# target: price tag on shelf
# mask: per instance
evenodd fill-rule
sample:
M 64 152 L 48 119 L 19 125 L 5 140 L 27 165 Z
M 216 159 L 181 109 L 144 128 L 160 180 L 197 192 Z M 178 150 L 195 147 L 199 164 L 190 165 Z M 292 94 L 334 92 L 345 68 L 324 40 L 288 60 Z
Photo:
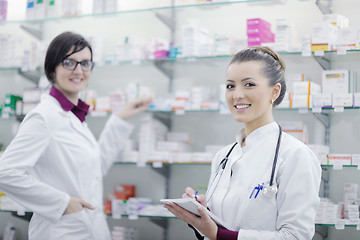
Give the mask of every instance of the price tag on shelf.
M 134 65 L 140 65 L 141 64 L 141 60 L 133 60 L 132 63 Z
M 337 55 L 346 55 L 347 54 L 347 50 L 345 49 L 340 49 L 338 50 L 337 51 Z
M 156 162 L 153 162 L 152 166 L 155 168 L 162 168 L 163 166 L 163 162 L 159 161 L 154 161 Z
M 146 162 L 144 161 L 138 161 L 137 163 L 137 167 L 146 167 Z
M 333 169 L 336 170 L 343 170 L 343 164 L 341 163 L 337 163 L 337 162 L 336 160 L 333 164 Z
M 299 108 L 298 112 L 301 114 L 307 114 L 308 112 L 308 108 Z
M 25 216 L 25 212 L 24 209 L 20 209 L 18 210 L 17 211 L 17 215 L 20 216 Z
M 129 215 L 128 219 L 129 217 L 129 220 L 138 220 L 139 218 L 139 216 L 135 214 L 131 214 L 133 215 Z
M 322 108 L 320 107 L 313 107 L 312 110 L 313 113 L 321 113 L 322 112 Z
M 310 57 L 311 55 L 311 49 L 307 49 L 309 50 L 303 50 L 302 52 L 302 56 L 305 57 Z
M 185 109 L 177 109 L 179 110 L 175 110 L 175 114 L 178 115 L 184 115 L 185 113 Z
M 360 165 L 357 165 L 357 170 L 360 170 Z
M 360 228 L 360 225 L 357 225 L 356 227 L 356 231 L 357 229 L 359 232 Z
M 344 112 L 344 107 L 335 107 L 334 110 L 334 112 Z
M 316 56 L 324 56 L 325 55 L 324 51 L 315 51 L 314 54 Z
M 345 229 L 345 225 L 343 224 L 335 224 L 335 228 L 338 230 L 344 230 Z

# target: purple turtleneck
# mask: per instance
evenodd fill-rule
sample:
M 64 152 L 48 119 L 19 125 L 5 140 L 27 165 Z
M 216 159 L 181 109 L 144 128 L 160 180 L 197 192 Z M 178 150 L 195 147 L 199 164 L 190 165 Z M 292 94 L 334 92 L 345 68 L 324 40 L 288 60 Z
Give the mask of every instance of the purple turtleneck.
M 89 105 L 88 105 L 81 100 L 79 98 L 78 104 L 76 105 L 69 101 L 58 89 L 53 86 L 52 87 L 50 91 L 50 95 L 54 97 L 60 104 L 64 111 L 72 111 L 78 119 L 82 122 L 86 121 L 85 120 L 85 116 L 87 115 L 89 109 Z

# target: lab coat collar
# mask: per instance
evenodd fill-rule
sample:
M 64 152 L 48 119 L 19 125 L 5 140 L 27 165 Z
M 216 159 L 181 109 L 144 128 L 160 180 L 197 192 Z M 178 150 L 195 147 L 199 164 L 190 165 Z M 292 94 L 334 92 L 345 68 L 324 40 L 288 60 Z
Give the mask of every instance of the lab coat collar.
M 97 145 L 96 139 L 94 137 L 88 128 L 86 122 L 81 122 L 79 118 L 71 111 L 65 111 L 61 106 L 57 99 L 52 96 L 47 94 L 43 94 L 41 97 L 41 102 L 45 103 L 45 104 L 49 103 L 53 106 L 51 107 L 56 106 L 55 108 L 51 108 L 53 109 L 60 113 L 65 118 L 69 118 L 71 125 L 72 126 L 74 130 L 78 132 L 88 140 L 91 144 L 96 145 Z
M 274 121 L 261 127 L 256 129 L 247 136 L 245 140 L 245 146 L 241 149 L 245 152 L 253 146 L 259 143 L 265 137 L 270 135 L 274 132 L 278 132 L 279 131 L 278 124 Z M 245 137 L 245 130 L 244 128 L 236 135 L 236 140 L 241 147 L 242 138 L 243 140 Z

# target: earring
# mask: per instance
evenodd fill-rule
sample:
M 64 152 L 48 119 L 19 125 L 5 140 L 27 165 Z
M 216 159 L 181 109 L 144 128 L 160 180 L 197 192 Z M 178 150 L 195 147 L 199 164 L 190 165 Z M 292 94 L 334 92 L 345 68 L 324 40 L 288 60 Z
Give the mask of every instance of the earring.
M 274 102 L 273 98 L 272 100 L 271 98 L 270 103 L 273 104 Z

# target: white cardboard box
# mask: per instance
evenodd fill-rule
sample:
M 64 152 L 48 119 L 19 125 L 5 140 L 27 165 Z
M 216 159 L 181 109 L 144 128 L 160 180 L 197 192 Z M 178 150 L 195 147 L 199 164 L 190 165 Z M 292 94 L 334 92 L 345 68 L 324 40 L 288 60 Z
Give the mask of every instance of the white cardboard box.
M 334 93 L 333 96 L 333 107 L 352 107 L 353 105 L 353 94 L 349 93 Z
M 350 93 L 353 88 L 352 84 L 354 84 L 350 80 L 350 74 L 349 70 L 324 70 L 322 73 L 322 93 L 328 94 L 329 93 Z

